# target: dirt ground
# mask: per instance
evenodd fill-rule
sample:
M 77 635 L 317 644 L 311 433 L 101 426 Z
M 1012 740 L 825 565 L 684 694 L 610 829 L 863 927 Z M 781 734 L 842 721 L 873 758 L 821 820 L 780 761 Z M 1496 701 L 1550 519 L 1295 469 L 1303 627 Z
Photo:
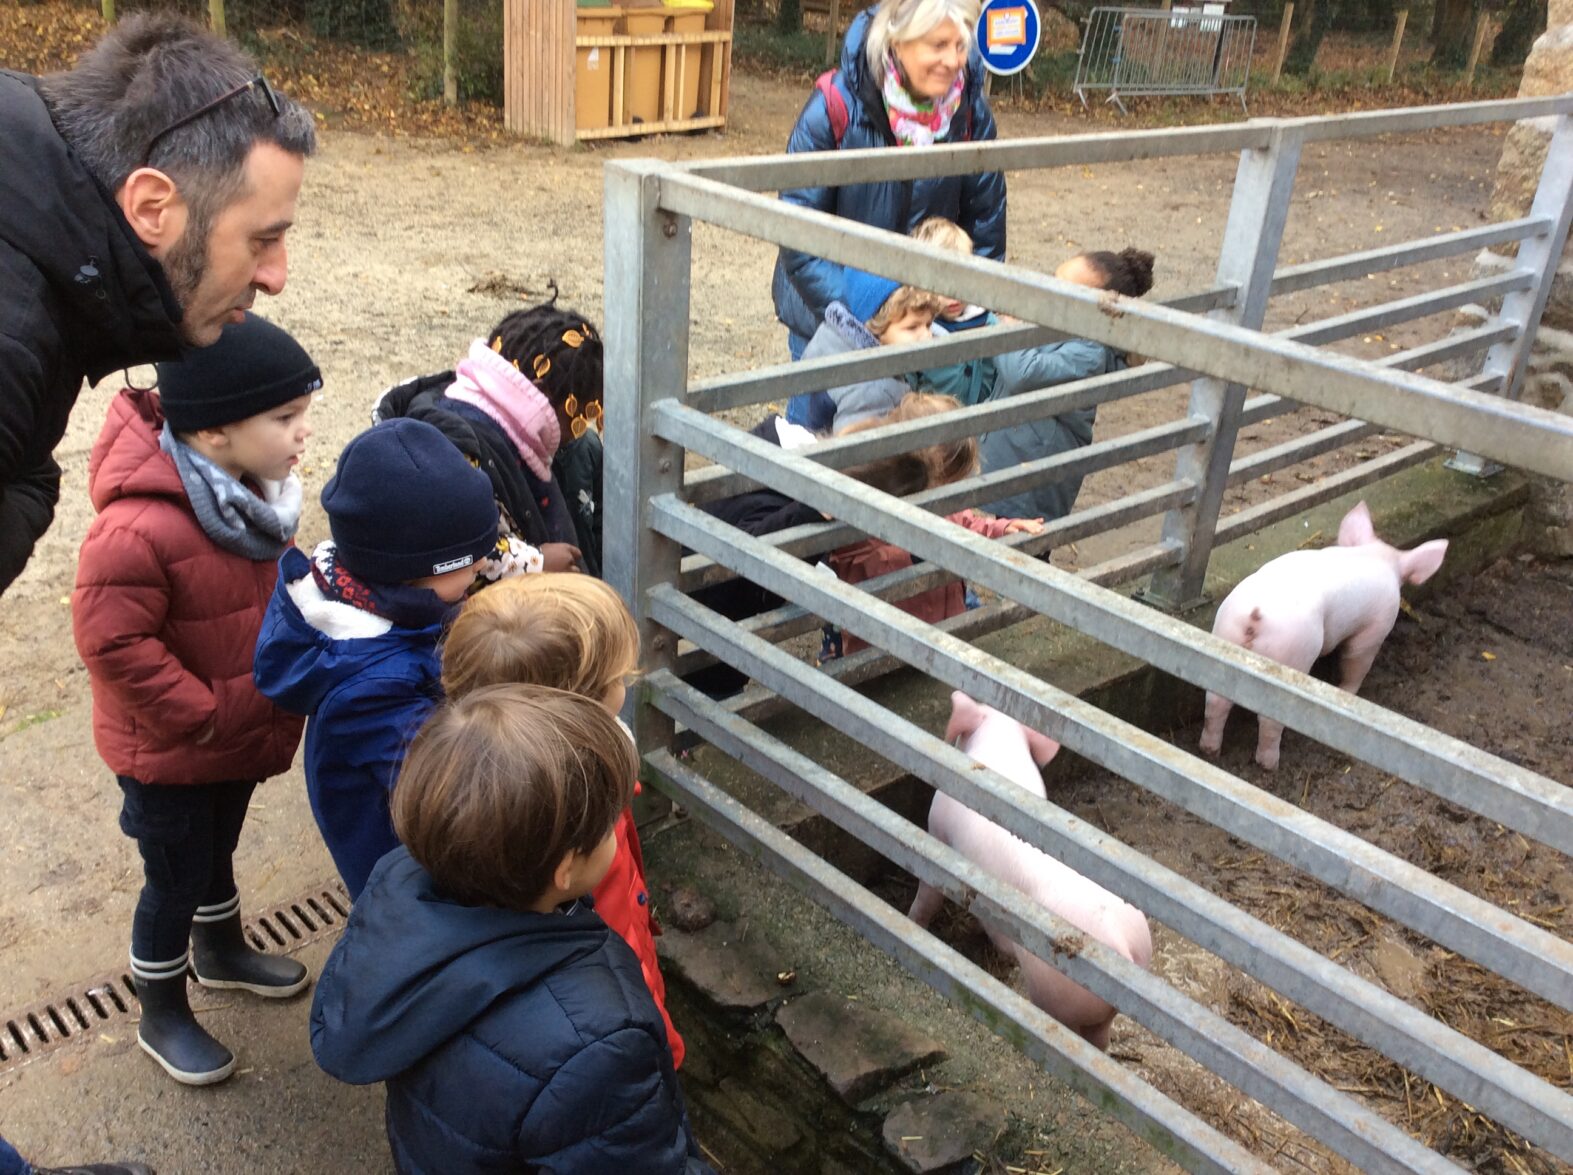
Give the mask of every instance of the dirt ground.
M 258 309 L 295 333 L 319 361 L 328 383 L 312 411 L 316 433 L 304 467 L 308 505 L 299 538 L 308 547 L 327 532 L 315 499 L 344 443 L 365 425 L 376 394 L 397 379 L 451 365 L 474 335 L 556 282 L 565 301 L 599 321 L 602 307 L 601 172 L 608 161 L 637 157 L 689 158 L 779 151 L 803 97 L 802 86 L 738 75 L 727 134 L 575 150 L 516 145 L 494 148 L 340 132 L 328 132 L 309 171 L 291 247 L 290 288 Z M 58 454 L 66 476 L 58 520 L 0 610 L 0 801 L 8 816 L 8 850 L 0 859 L 0 1008 L 14 1008 L 122 962 L 137 878 L 132 847 L 115 829 L 116 790 L 92 748 L 88 683 L 71 641 L 68 603 L 77 549 L 92 516 L 86 490 L 88 455 L 118 378 L 84 394 Z M 1011 258 L 1046 271 L 1078 249 L 1135 245 L 1157 252 L 1159 298 L 1210 284 L 1235 170 L 1235 159 L 1217 156 L 1011 175 Z M 1501 143 L 1496 127 L 1311 147 L 1305 158 L 1281 260 L 1287 264 L 1480 223 Z M 784 333 L 772 317 L 768 289 L 774 249 L 702 226 L 696 232 L 691 364 L 697 377 L 784 359 Z M 248 902 L 262 903 L 294 895 L 331 873 L 308 812 L 298 770 L 259 793 L 238 863 Z M 1284 299 L 1274 306 L 1270 327 L 1328 315 L 1467 278 L 1467 257 Z M 1110 406 L 1099 415 L 1099 438 L 1117 436 L 1182 414 L 1183 387 Z M 1404 709 L 1420 703 L 1405 681 L 1447 682 L 1450 674 L 1395 673 L 1406 657 L 1429 656 L 1406 621 L 1380 664 L 1387 703 Z M 1088 479 L 1082 503 L 1100 502 L 1170 477 L 1173 458 L 1162 457 Z M 1084 566 L 1152 542 L 1158 522 L 1056 553 L 1056 562 Z M 1500 739 L 1544 749 L 1550 775 L 1567 768 L 1525 724 L 1544 720 L 1555 731 L 1551 707 L 1501 714 Z M 1348 462 L 1354 457 L 1329 457 L 1232 494 L 1225 511 Z M 1207 864 L 1244 855 L 1197 832 L 1189 855 L 1250 895 L 1250 869 Z M 1243 448 L 1266 446 L 1332 419 L 1307 410 L 1248 430 Z M 1073 119 L 1006 113 L 1001 118 L 1002 137 L 1076 132 L 1086 125 Z M 1353 342 L 1354 350 L 1374 356 L 1438 335 L 1448 324 L 1432 322 Z M 1470 826 L 1428 815 L 1442 853 Z M 1272 786 L 1301 790 L 1297 764 L 1310 748 L 1292 745 L 1290 764 Z M 1436 721 L 1481 742 L 1473 724 L 1447 710 Z M 1480 700 L 1486 680 L 1455 691 L 1459 707 Z M 1354 779 L 1311 797 L 1336 804 Z M 1501 673 L 1515 666 L 1505 650 L 1489 668 Z M 1360 448 L 1367 456 L 1397 442 L 1375 440 Z M 1111 816 L 1112 783 L 1098 797 Z M 1552 888 L 1568 902 L 1565 877 Z
M 1092 768 L 1050 787 L 1051 799 L 1154 859 L 1564 1090 L 1573 1089 L 1573 1016 L 1117 776 Z M 1566 722 L 1573 705 L 1573 638 L 1568 629 L 1573 563 L 1543 564 L 1524 558 L 1498 563 L 1398 620 L 1362 693 L 1370 700 L 1563 783 L 1573 784 L 1573 739 Z M 1561 853 L 1291 732 L 1277 773 L 1254 764 L 1255 717 L 1236 708 L 1227 729 L 1221 765 L 1257 786 L 1554 934 L 1573 939 L 1573 878 Z M 1505 1175 L 1548 1175 L 1570 1169 L 1399 1066 L 1167 929 L 1156 927 L 1154 969 L 1171 983 L 1345 1092 L 1354 1094 L 1468 1170 Z M 1161 1089 L 1261 1155 L 1276 1151 L 1294 1170 L 1339 1171 L 1349 1168 L 1136 1024 L 1118 1021 L 1112 1050 Z M 945 934 L 997 974 L 1009 977 L 1015 964 L 993 950 L 976 922 L 952 908 Z M 913 885 L 889 877 L 879 888 L 901 909 L 911 901 Z M 1195 745 L 1195 728 L 1171 732 L 1179 745 Z

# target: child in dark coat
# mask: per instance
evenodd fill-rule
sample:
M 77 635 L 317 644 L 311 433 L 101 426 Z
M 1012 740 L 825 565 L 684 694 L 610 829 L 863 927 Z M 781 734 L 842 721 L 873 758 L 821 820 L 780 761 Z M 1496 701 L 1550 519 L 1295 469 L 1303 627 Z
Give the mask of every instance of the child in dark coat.
M 497 548 L 481 563 L 475 590 L 506 577 L 529 572 L 580 570 L 601 575 L 601 527 L 603 347 L 598 331 L 582 314 L 556 305 L 554 300 L 509 314 L 483 338 L 474 340 L 455 370 L 409 380 L 384 392 L 373 419 L 415 418 L 434 425 L 491 479 L 499 513 Z
M 309 977 L 300 962 L 253 951 L 244 941 L 233 858 L 253 790 L 261 780 L 288 770 L 299 743 L 301 722 L 260 696 L 251 678 L 252 655 L 281 552 L 292 548 L 303 492 L 294 471 L 310 434 L 305 415 L 322 378 L 308 355 L 287 333 L 251 314 L 225 328 L 218 342 L 158 368 L 158 391 L 125 390 L 114 400 L 89 462 L 89 488 L 98 514 L 81 549 L 71 611 L 75 640 L 92 682 L 94 742 L 122 789 L 121 829 L 137 841 L 146 875 L 131 927 L 131 972 L 141 1005 L 137 1041 L 177 1082 L 201 1085 L 229 1077 L 236 1058 L 194 1019 L 187 998 L 188 968 L 202 986 L 243 989 L 266 997 L 287 997 L 305 988 Z
M 377 859 L 397 845 L 387 800 L 408 742 L 441 697 L 438 642 L 497 539 L 497 513 L 489 480 L 432 426 L 415 420 L 394 420 L 371 428 L 349 442 L 321 496 L 333 539 L 319 544 L 309 559 L 296 549 L 286 552 L 256 647 L 255 680 L 262 693 L 293 713 L 307 716 L 305 773 L 312 811 L 349 894 L 356 899 Z
M 711 1175 L 692 1136 L 662 1021 L 631 948 L 602 921 L 587 898 L 616 856 L 615 826 L 629 801 L 637 764 L 634 747 L 602 705 L 590 698 L 540 686 L 506 685 L 480 688 L 440 709 L 412 744 L 393 797 L 393 817 L 403 846 L 379 862 L 322 974 L 312 1012 L 311 1041 L 319 1065 L 341 1081 L 386 1084 L 386 1124 L 395 1167 L 405 1175 L 467 1175 L 501 1171 L 657 1175 Z
M 443 644 L 443 685 L 446 696 L 454 701 L 480 687 L 504 684 L 531 684 L 566 690 L 596 700 L 615 717 L 626 699 L 626 684 L 639 668 L 639 635 L 635 621 L 621 597 L 608 584 L 585 575 L 551 574 L 507 579 L 468 601 Z M 640 840 L 631 807 L 623 809 L 616 827 L 617 850 L 610 868 L 592 892 L 597 913 L 634 951 L 665 1024 L 676 1067 L 681 1067 L 685 1045 L 666 1011 L 665 990 L 654 939 L 660 932 L 652 914 Z

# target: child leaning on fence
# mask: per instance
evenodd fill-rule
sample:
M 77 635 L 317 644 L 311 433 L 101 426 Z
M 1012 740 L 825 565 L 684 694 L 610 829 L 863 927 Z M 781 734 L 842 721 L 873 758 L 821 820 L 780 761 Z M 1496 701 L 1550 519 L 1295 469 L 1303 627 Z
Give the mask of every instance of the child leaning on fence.
M 322 974 L 312 1012 L 311 1043 L 319 1065 L 341 1081 L 386 1084 L 386 1127 L 396 1169 L 406 1175 L 474 1175 L 499 1171 L 625 1172 L 629 1175 L 711 1175 L 693 1138 L 662 1021 L 633 952 L 584 901 L 617 856 L 616 825 L 628 805 L 637 762 L 633 745 L 598 700 L 541 686 L 505 685 L 479 688 L 439 709 L 410 747 L 391 804 L 402 845 L 379 862 Z
M 483 686 L 514 683 L 548 686 L 591 698 L 615 716 L 625 701 L 627 680 L 638 670 L 639 638 L 634 619 L 617 593 L 604 582 L 582 575 L 551 574 L 508 579 L 471 599 L 453 625 L 442 649 L 442 680 L 446 696 L 455 700 Z M 675 1064 L 681 1066 L 685 1045 L 666 1012 L 664 984 L 653 939 L 660 931 L 653 917 L 639 838 L 631 808 L 624 807 L 616 826 L 616 852 L 608 872 L 592 891 L 595 911 L 635 950 L 648 986 L 664 1021 Z
M 504 578 L 528 572 L 582 570 L 598 577 L 601 571 L 601 527 L 603 344 L 596 327 L 575 310 L 559 308 L 553 300 L 507 315 L 483 338 L 475 339 L 456 369 L 405 381 L 382 394 L 373 419 L 414 418 L 432 424 L 491 479 L 499 513 L 498 545 L 481 564 L 475 590 Z

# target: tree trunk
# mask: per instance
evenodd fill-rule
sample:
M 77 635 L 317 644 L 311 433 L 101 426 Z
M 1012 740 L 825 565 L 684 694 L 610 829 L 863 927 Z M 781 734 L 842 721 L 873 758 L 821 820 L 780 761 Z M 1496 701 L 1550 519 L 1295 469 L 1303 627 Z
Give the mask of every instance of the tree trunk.
M 1390 32 L 1396 22 L 1397 11 L 1394 0 L 1367 0 L 1366 4 L 1342 5 L 1333 25 L 1339 30 L 1360 33 Z
M 1284 71 L 1292 75 L 1303 76 L 1309 74 L 1314 65 L 1316 54 L 1337 12 L 1337 0 L 1307 0 L 1303 17 L 1301 9 L 1297 7 L 1295 16 L 1299 22 L 1299 31 L 1293 37 L 1285 62 Z
M 1434 46 L 1431 64 L 1448 69 L 1461 69 L 1469 58 L 1479 0 L 1437 0 L 1437 13 L 1434 24 Z
M 777 31 L 782 34 L 791 35 L 802 31 L 803 27 L 801 6 L 799 0 L 780 0 L 777 11 L 775 26 Z
M 1519 66 L 1523 64 L 1535 39 L 1546 30 L 1548 21 L 1548 0 L 1510 0 L 1503 25 L 1493 46 L 1489 61 L 1493 67 Z

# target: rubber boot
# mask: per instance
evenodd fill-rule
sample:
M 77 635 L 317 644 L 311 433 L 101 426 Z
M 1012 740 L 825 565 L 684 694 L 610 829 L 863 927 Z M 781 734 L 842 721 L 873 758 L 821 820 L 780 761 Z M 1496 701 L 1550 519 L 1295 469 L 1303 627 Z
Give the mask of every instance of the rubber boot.
M 32 1167 L 33 1175 L 155 1175 L 154 1170 L 143 1164 L 142 1163 L 104 1163 L 52 1168 Z
M 245 990 L 266 998 L 286 998 L 301 992 L 310 982 L 309 974 L 303 964 L 291 959 L 256 951 L 246 942 L 242 928 L 238 895 L 227 902 L 198 909 L 192 925 L 192 970 L 199 984 L 211 988 Z
M 197 1022 L 187 1001 L 187 958 L 169 964 L 149 965 L 133 959 L 133 979 L 141 1007 L 141 1016 L 137 1034 L 138 1044 L 178 1082 L 189 1085 L 208 1085 L 222 1081 L 232 1074 L 236 1063 L 233 1054 L 215 1039 Z

